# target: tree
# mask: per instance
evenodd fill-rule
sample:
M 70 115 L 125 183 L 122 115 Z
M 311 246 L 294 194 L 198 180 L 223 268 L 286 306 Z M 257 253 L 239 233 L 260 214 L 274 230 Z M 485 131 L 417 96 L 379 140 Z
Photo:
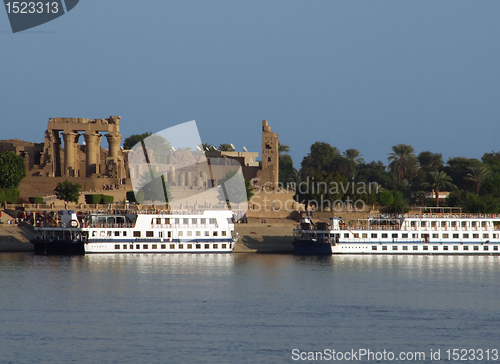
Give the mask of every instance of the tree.
M 167 203 L 168 205 L 169 199 L 173 198 L 170 191 L 170 187 L 169 183 L 165 180 L 164 176 L 153 170 L 150 172 L 146 172 L 140 176 L 138 183 L 139 187 L 136 193 L 136 198 L 137 202 L 149 201 L 156 202 Z M 141 196 L 140 198 L 137 196 Z
M 132 149 L 132 147 L 144 139 L 152 135 L 152 133 L 150 132 L 145 132 L 147 133 L 139 134 L 135 134 L 128 137 L 124 140 L 123 145 L 123 149 L 128 150 Z
M 226 144 L 224 143 L 219 145 L 219 150 L 222 151 L 234 151 L 234 149 L 232 145 L 230 144 Z
M 16 189 L 20 184 L 22 180 L 26 175 L 26 168 L 24 158 L 10 151 L 0 153 L 0 188 L 12 188 Z
M 392 172 L 396 174 L 399 183 L 408 178 L 412 172 L 416 172 L 417 167 L 418 163 L 413 147 L 409 145 L 403 144 L 399 144 L 392 147 L 393 152 L 389 154 L 388 160 L 389 162 L 389 168 Z
M 356 149 L 347 149 L 343 154 L 344 158 L 348 159 L 349 160 L 356 165 L 360 164 L 365 163 L 364 159 L 362 158 L 362 154 Z
M 481 185 L 484 181 L 490 174 L 490 173 L 485 167 L 481 166 L 471 166 L 473 167 L 468 167 L 468 172 L 465 178 L 473 183 L 474 183 L 476 190 L 476 194 L 480 193 L 479 192 L 479 189 Z
M 202 143 L 202 148 L 204 152 L 216 150 L 216 146 L 215 148 L 212 144 L 206 143 Z
M 336 147 L 334 147 L 327 143 L 323 142 L 317 142 L 310 146 L 310 151 L 307 156 L 304 157 L 301 164 L 301 171 L 304 176 L 308 175 L 312 175 L 317 172 L 321 173 L 325 175 L 332 172 L 331 167 L 334 160 L 340 158 L 340 153 Z
M 278 152 L 280 155 L 280 157 L 282 153 L 289 153 L 290 151 L 290 147 L 281 143 L 278 143 Z
M 436 197 L 436 207 L 439 207 L 439 192 L 445 189 L 454 189 L 456 186 L 451 183 L 451 178 L 445 172 L 441 171 L 437 171 L 429 173 L 429 178 L 427 182 L 422 183 L 422 186 L 426 188 L 430 188 L 435 191 Z
M 466 178 L 469 172 L 469 167 L 480 166 L 484 166 L 479 160 L 475 159 L 471 159 L 463 157 L 448 158 L 447 165 L 442 169 L 452 178 L 452 183 L 456 185 L 460 189 L 467 190 L 473 192 L 475 191 L 475 185 L 471 181 Z
M 420 169 L 427 174 L 431 172 L 436 171 L 442 168 L 444 164 L 441 153 L 433 153 L 429 151 L 424 151 L 419 154 L 417 158 L 419 163 Z
M 253 188 L 249 180 L 244 180 L 242 173 L 238 173 L 238 169 L 234 171 L 228 172 L 220 183 L 220 187 L 218 195 L 218 199 L 223 202 L 229 203 L 240 203 L 249 201 L 254 194 Z
M 54 191 L 57 198 L 64 201 L 69 202 L 73 202 L 78 203 L 81 189 L 81 185 L 77 183 L 73 183 L 67 180 L 63 182 L 59 182 L 57 186 Z

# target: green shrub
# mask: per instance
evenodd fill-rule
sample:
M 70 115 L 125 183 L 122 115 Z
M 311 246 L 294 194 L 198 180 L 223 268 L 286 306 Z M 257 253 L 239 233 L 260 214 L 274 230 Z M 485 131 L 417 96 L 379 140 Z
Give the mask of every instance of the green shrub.
M 106 195 L 100 195 L 102 196 L 101 203 L 113 203 L 114 201 L 114 196 Z
M 86 194 L 85 196 L 85 200 L 87 204 L 97 204 L 101 203 L 102 199 L 102 195 L 100 194 Z
M 19 196 L 19 191 L 15 188 L 0 188 L 0 203 L 4 203 L 5 202 L 10 204 L 14 204 L 17 203 Z
M 28 199 L 31 204 L 42 204 L 44 203 L 44 199 L 41 197 L 29 197 Z
M 136 197 L 134 191 L 127 191 L 126 194 L 126 198 L 128 201 L 133 203 L 136 202 Z

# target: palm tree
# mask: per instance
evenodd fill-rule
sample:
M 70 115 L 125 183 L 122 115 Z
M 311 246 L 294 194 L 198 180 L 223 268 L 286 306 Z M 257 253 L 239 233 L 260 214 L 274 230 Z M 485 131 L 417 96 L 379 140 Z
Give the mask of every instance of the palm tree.
M 224 144 L 220 144 L 219 149 L 221 151 L 234 151 L 234 149 L 231 144 L 227 144 L 223 143 Z
M 281 156 L 282 153 L 289 153 L 290 151 L 290 147 L 281 143 L 278 143 L 278 152 Z
M 356 165 L 358 164 L 365 163 L 364 159 L 362 158 L 362 154 L 356 149 L 347 149 L 343 154 L 344 157 L 352 162 Z
M 207 151 L 216 150 L 216 149 L 212 144 L 206 143 L 202 143 L 202 147 L 203 151 Z
M 476 188 L 476 194 L 480 193 L 479 192 L 479 189 L 481 185 L 488 176 L 491 173 L 483 166 L 472 166 L 467 168 L 469 172 L 467 174 L 465 178 L 468 180 L 473 182 Z
M 430 188 L 435 191 L 436 197 L 436 207 L 439 207 L 439 192 L 445 189 L 454 189 L 456 186 L 451 183 L 451 177 L 446 174 L 445 172 L 441 171 L 429 172 L 429 182 L 422 182 L 422 186 L 426 188 Z
M 408 171 L 418 166 L 418 161 L 413 147 L 409 145 L 403 144 L 399 144 L 392 147 L 393 152 L 389 154 L 388 160 L 389 162 L 389 169 L 397 175 L 399 183 L 404 180 L 407 176 Z

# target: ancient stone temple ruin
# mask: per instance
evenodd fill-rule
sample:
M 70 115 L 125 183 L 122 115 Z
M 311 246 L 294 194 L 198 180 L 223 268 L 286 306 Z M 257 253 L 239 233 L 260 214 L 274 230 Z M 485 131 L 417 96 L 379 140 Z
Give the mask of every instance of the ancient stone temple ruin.
M 120 148 L 122 136 L 119 131 L 119 116 L 112 116 L 108 119 L 66 118 L 50 118 L 46 132 L 40 164 L 40 175 L 52 177 L 90 177 L 105 176 L 111 178 L 126 178 L 126 173 L 123 154 Z M 101 148 L 102 132 L 106 132 L 105 136 L 109 146 L 107 151 Z M 79 145 L 79 139 L 82 135 L 84 139 L 84 145 Z

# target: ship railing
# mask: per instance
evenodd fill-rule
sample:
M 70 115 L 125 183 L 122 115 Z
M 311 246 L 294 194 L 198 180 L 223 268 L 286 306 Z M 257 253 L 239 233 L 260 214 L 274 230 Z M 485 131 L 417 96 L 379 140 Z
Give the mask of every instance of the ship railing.
M 366 217 L 376 219 L 387 219 L 415 218 L 419 219 L 426 218 L 442 218 L 465 219 L 472 219 L 470 218 L 479 219 L 500 219 L 500 214 L 479 214 L 459 213 L 455 213 L 451 214 L 447 213 L 428 213 L 420 214 L 416 214 L 368 214 Z
M 381 241 L 380 239 L 358 238 L 351 238 L 347 239 L 340 239 L 340 243 L 357 243 L 378 244 L 388 244 L 405 243 L 409 244 L 414 243 L 424 243 L 426 239 L 394 239 L 386 241 Z
M 135 228 L 136 224 L 132 223 L 81 223 L 82 228 Z

